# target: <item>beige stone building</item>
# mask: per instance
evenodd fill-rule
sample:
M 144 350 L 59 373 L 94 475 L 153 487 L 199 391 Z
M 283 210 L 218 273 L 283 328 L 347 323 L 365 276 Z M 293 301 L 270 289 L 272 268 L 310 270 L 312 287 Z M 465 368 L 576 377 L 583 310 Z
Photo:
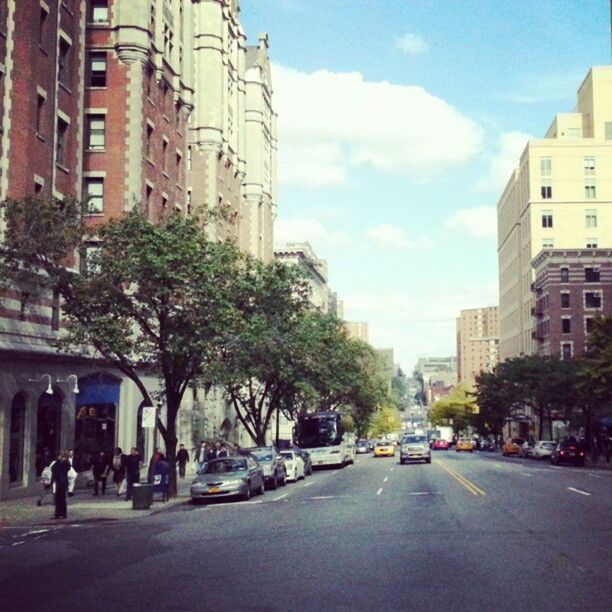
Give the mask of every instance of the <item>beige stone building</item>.
M 474 386 L 476 376 L 484 371 L 491 371 L 499 361 L 499 323 L 497 307 L 487 307 L 483 308 L 462 310 L 457 320 L 457 381 L 470 387 Z
M 369 343 L 369 324 L 366 322 L 345 322 L 345 327 L 347 331 L 349 337 L 358 340 L 360 340 L 366 343 Z
M 574 112 L 557 115 L 543 138 L 529 141 L 520 158 L 518 166 L 510 178 L 498 203 L 498 235 L 500 354 L 502 360 L 512 357 L 536 352 L 532 261 L 542 249 L 591 249 L 612 247 L 612 66 L 592 67 L 578 90 L 577 105 Z

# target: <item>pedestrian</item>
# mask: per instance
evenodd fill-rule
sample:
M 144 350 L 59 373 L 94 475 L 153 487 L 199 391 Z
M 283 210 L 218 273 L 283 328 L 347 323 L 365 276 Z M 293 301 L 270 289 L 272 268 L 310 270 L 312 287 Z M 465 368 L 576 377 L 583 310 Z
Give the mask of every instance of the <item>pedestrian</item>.
M 116 495 L 118 496 L 122 493 L 121 486 L 125 478 L 126 466 L 126 456 L 122 452 L 122 448 L 117 447 L 114 452 L 112 459 L 113 481 L 116 486 Z
M 96 497 L 99 493 L 99 486 L 101 483 L 101 494 L 104 495 L 106 490 L 107 483 L 107 479 L 110 469 L 110 465 L 107 457 L 105 451 L 100 451 L 99 455 L 94 461 L 92 470 L 94 479 L 94 494 Z
M 130 455 L 127 456 L 126 461 L 126 473 L 127 481 L 126 500 L 130 500 L 133 492 L 133 485 L 140 482 L 140 456 L 136 447 L 132 447 Z
M 219 441 L 215 442 L 215 447 L 213 451 L 212 458 L 218 458 L 226 457 L 230 456 L 225 446 Z
M 154 482 L 154 492 L 161 492 L 163 497 L 163 501 L 168 501 L 170 466 L 163 453 L 159 453 L 157 461 L 155 465 Z
M 62 451 L 59 459 L 54 464 L 52 468 L 52 482 L 55 486 L 55 519 L 63 519 L 67 518 L 67 496 L 69 484 L 69 479 L 68 474 L 71 468 L 69 459 L 69 455 L 67 451 Z
M 68 475 L 68 496 L 70 497 L 74 496 L 74 492 L 77 476 L 77 472 L 74 466 L 74 450 L 68 450 L 68 460 L 70 464 L 70 469 Z
M 42 489 L 39 497 L 37 501 L 37 505 L 38 507 L 42 506 L 43 501 L 47 494 L 51 491 L 52 487 L 52 482 L 53 478 L 52 473 L 52 468 L 56 460 L 52 460 L 49 464 L 44 467 L 42 471 L 41 476 Z
M 189 455 L 187 450 L 185 449 L 184 444 L 180 444 L 179 450 L 177 454 L 177 461 L 179 469 L 179 477 L 184 478 L 186 473 L 186 463 L 189 462 Z
M 201 442 L 200 448 L 197 451 L 195 457 L 197 472 L 201 471 L 206 463 L 210 458 L 210 454 L 205 442 Z
M 154 479 L 155 470 L 155 466 L 158 460 L 161 453 L 159 448 L 157 446 L 154 450 L 148 465 L 147 476 L 147 483 L 153 483 Z

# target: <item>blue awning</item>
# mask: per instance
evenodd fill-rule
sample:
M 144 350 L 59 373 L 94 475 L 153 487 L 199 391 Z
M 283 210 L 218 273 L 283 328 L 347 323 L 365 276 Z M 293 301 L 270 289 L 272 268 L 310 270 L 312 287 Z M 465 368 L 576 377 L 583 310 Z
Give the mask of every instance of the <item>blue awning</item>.
M 119 404 L 120 392 L 120 381 L 109 377 L 101 376 L 97 376 L 94 378 L 86 378 L 78 381 L 80 391 L 76 396 L 76 407 L 87 405 L 102 404 Z

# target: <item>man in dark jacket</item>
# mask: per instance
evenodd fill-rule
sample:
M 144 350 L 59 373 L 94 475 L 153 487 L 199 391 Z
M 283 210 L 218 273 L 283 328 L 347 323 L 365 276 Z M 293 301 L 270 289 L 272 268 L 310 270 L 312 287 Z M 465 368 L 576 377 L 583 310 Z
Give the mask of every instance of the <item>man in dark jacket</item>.
M 189 456 L 188 451 L 184 448 L 184 444 L 180 444 L 179 452 L 178 450 L 176 457 L 179 468 L 179 477 L 184 478 L 186 471 L 186 464 L 189 460 Z
M 68 474 L 71 468 L 67 450 L 62 452 L 59 459 L 52 465 L 52 483 L 55 484 L 55 519 L 65 519 L 67 516 L 67 495 L 69 483 Z
M 127 456 L 126 461 L 126 473 L 127 483 L 126 500 L 130 500 L 133 492 L 133 484 L 140 482 L 140 456 L 136 447 L 132 447 L 130 455 Z
M 101 451 L 94 461 L 93 467 L 92 469 L 94 481 L 94 495 L 97 496 L 99 492 L 99 483 L 101 483 L 101 492 L 104 496 L 106 489 L 107 479 L 110 469 L 110 464 L 105 452 Z

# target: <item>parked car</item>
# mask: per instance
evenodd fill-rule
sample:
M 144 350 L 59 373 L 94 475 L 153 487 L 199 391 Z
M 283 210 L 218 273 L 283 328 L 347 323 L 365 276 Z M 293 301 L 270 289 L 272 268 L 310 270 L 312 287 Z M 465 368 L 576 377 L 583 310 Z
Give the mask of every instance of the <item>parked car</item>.
M 508 438 L 504 443 L 502 447 L 502 456 L 518 455 L 521 447 L 526 441 L 522 438 Z
M 366 440 L 359 440 L 356 442 L 356 446 L 355 450 L 356 454 L 366 454 L 371 450 L 370 447 L 370 443 Z
M 493 441 L 489 439 L 484 439 L 481 443 L 481 451 L 492 452 L 496 451 L 494 441 Z
M 449 448 L 449 444 L 447 440 L 439 439 L 434 439 L 433 442 L 432 446 L 433 450 L 448 450 Z
M 534 447 L 534 442 L 526 441 L 521 445 L 521 446 L 519 450 L 519 456 L 523 458 L 527 458 L 532 456 L 532 452 Z
M 311 458 L 310 454 L 304 449 L 299 448 L 294 446 L 290 449 L 292 450 L 300 455 L 304 463 L 305 475 L 312 475 L 312 471 L 313 471 Z
M 534 459 L 541 459 L 545 457 L 550 457 L 554 449 L 555 449 L 556 443 L 552 441 L 539 441 L 534 444 L 531 456 Z
M 585 453 L 580 444 L 574 441 L 566 440 L 557 444 L 551 454 L 550 459 L 551 463 L 555 465 L 563 463 L 570 463 L 579 466 L 584 466 L 585 458 Z
M 222 497 L 238 497 L 248 501 L 252 494 L 263 494 L 265 486 L 264 481 L 264 470 L 253 457 L 247 456 L 232 457 L 213 459 L 206 463 L 193 481 L 190 488 L 190 494 L 194 503 L 207 499 Z
M 400 449 L 400 464 L 403 464 L 409 461 L 422 460 L 426 463 L 431 463 L 431 452 L 426 435 L 418 435 L 407 435 L 402 439 Z
M 473 441 L 467 438 L 458 438 L 456 445 L 456 452 L 464 451 L 469 452 L 473 452 L 474 448 Z
M 395 454 L 395 443 L 390 441 L 379 441 L 375 443 L 374 452 L 374 457 L 380 457 L 389 456 L 393 457 Z
M 287 479 L 287 472 L 284 459 L 280 454 L 278 450 L 275 446 L 269 446 L 265 447 L 256 447 L 243 449 L 242 454 L 251 454 L 263 468 L 265 480 L 265 484 L 271 489 L 275 489 L 279 486 L 285 486 Z
M 300 455 L 295 450 L 284 450 L 280 452 L 284 459 L 287 473 L 287 480 L 295 482 L 300 479 L 305 478 L 305 468 L 304 463 Z

